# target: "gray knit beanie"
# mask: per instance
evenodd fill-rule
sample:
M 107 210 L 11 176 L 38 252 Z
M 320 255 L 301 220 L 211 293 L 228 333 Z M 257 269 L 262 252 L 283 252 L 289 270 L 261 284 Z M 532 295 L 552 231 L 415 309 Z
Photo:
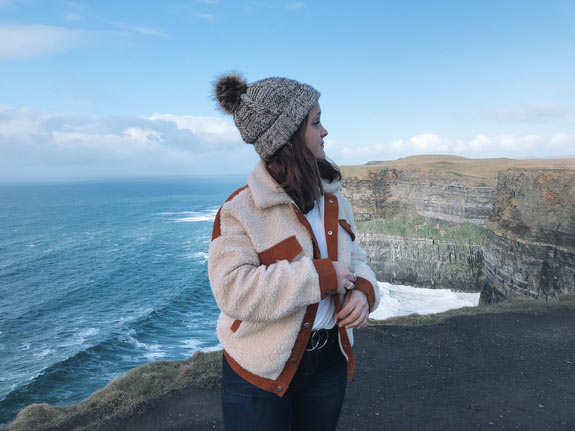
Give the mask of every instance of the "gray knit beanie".
M 256 151 L 262 159 L 267 160 L 283 146 L 288 143 L 290 138 L 296 131 L 306 116 L 319 99 L 320 93 L 312 87 L 286 78 L 276 77 L 260 80 L 248 85 L 242 77 L 236 74 L 228 74 L 219 78 L 214 87 L 214 96 L 220 107 L 225 113 L 232 114 L 243 140 L 249 144 L 253 144 Z

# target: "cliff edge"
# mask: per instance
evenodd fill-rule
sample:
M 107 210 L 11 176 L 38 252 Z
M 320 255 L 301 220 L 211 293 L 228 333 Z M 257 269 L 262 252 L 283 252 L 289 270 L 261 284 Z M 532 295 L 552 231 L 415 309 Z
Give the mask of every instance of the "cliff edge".
M 486 231 L 482 244 L 487 279 L 487 283 L 482 293 L 480 301 L 486 303 L 514 297 L 525 297 L 548 300 L 553 299 L 564 293 L 575 292 L 575 170 L 567 169 L 536 169 L 514 168 L 499 173 L 496 198 L 492 212 L 486 224 Z

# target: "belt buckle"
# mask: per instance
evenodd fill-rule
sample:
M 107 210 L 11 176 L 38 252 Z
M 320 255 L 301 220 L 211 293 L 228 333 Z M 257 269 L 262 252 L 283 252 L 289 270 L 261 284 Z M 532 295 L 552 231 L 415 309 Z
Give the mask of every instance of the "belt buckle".
M 329 337 L 329 330 L 325 329 L 321 328 L 323 329 L 316 330 L 312 330 L 310 341 L 307 343 L 311 342 L 313 344 L 311 348 L 307 348 L 304 350 L 309 351 L 319 350 L 322 349 L 327 344 Z M 320 344 L 322 336 L 321 335 L 321 331 L 325 331 L 325 339 L 321 345 Z

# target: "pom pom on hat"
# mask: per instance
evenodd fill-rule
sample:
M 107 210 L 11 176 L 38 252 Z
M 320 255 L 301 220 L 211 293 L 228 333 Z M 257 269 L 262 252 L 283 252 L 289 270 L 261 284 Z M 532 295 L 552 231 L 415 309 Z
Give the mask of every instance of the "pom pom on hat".
M 231 114 L 244 142 L 254 145 L 255 150 L 263 160 L 269 160 L 282 146 L 286 145 L 320 97 L 320 93 L 308 84 L 303 84 L 297 81 L 281 77 L 272 77 L 249 83 L 238 73 L 228 73 L 217 78 L 213 87 L 213 99 L 224 113 Z
M 241 102 L 241 95 L 247 91 L 248 85 L 246 81 L 239 74 L 231 73 L 220 77 L 216 82 L 214 86 L 214 96 L 221 109 L 228 114 L 234 114 Z

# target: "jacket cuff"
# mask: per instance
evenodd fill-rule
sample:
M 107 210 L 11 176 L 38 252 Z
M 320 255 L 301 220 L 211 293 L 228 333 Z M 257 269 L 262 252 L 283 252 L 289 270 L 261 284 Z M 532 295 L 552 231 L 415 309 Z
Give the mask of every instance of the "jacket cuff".
M 313 259 L 313 263 L 317 272 L 319 276 L 319 280 L 321 295 L 322 300 L 328 296 L 337 293 L 337 274 L 333 265 L 332 261 L 328 258 L 323 259 Z
M 373 311 L 373 307 L 375 303 L 375 293 L 374 288 L 371 282 L 366 279 L 361 277 L 357 277 L 356 281 L 354 283 L 354 289 L 359 290 L 364 293 L 367 297 L 368 301 L 369 311 L 371 312 Z

